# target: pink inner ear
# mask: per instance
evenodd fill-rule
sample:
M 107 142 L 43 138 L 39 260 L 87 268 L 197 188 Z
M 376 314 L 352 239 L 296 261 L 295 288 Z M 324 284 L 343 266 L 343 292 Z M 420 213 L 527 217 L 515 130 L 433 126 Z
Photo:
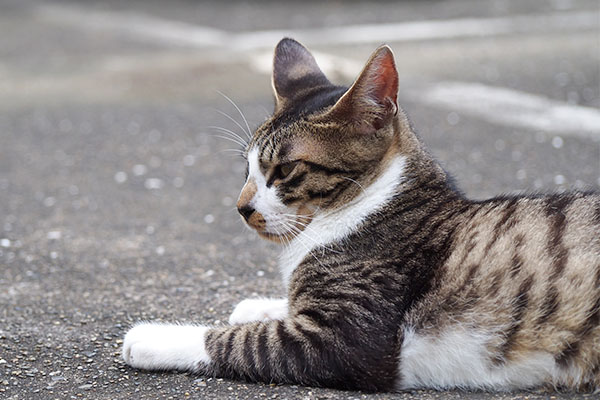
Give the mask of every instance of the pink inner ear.
M 373 66 L 374 70 L 370 76 L 371 84 L 374 89 L 372 94 L 378 103 L 387 107 L 389 106 L 387 99 L 388 98 L 392 100 L 395 107 L 397 103 L 398 77 L 392 53 L 389 50 L 385 49 L 379 60 L 374 60 Z
M 398 77 L 392 51 L 386 46 L 381 46 L 372 56 L 354 84 L 338 101 L 326 115 L 327 117 L 351 122 L 356 125 L 360 125 L 360 129 L 366 133 L 371 133 L 385 126 L 391 116 L 395 115 L 398 109 L 397 103 Z

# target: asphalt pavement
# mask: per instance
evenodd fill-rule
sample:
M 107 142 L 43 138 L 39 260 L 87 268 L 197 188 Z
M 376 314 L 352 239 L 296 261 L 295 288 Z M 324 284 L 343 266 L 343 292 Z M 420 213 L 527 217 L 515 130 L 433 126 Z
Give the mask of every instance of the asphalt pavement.
M 385 41 L 395 51 L 400 77 L 399 100 L 425 143 L 457 180 L 459 187 L 472 198 L 527 191 L 600 190 L 600 17 L 597 1 L 573 0 L 533 1 L 469 0 L 381 2 L 314 2 L 74 1 L 0 0 L 0 399 L 93 399 L 270 398 L 297 399 L 528 398 L 535 399 L 590 397 L 594 395 L 539 391 L 506 393 L 416 391 L 396 394 L 368 394 L 283 385 L 241 383 L 180 373 L 149 373 L 128 368 L 119 357 L 122 337 L 131 324 L 142 319 L 223 324 L 236 302 L 251 296 L 283 296 L 276 264 L 278 249 L 245 229 L 234 208 L 245 167 L 235 144 L 219 138 L 216 126 L 242 133 L 245 123 L 227 95 L 242 111 L 252 129 L 273 110 L 269 71 L 273 45 L 286 34 L 307 43 L 332 81 L 349 84 L 373 49 Z

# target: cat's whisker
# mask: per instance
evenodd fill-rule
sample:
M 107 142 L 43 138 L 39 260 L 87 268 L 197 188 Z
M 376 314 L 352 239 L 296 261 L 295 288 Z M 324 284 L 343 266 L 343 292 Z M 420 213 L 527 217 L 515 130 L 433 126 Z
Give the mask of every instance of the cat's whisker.
M 248 143 L 248 141 L 233 131 L 223 127 L 217 126 L 210 126 L 207 128 L 212 129 L 213 129 L 221 131 L 221 132 L 229 134 L 238 139 L 247 145 Z
M 247 133 L 249 141 L 252 137 L 252 133 L 247 120 L 244 115 L 240 109 L 233 100 L 223 93 L 217 90 L 217 92 L 230 102 L 236 109 L 239 113 L 243 120 L 247 128 Z
M 288 248 L 286 249 L 290 249 L 292 245 L 292 239 L 286 236 L 284 237 L 285 245 Z
M 242 147 L 245 147 L 245 144 L 236 139 L 229 136 L 217 135 L 212 135 L 212 137 L 215 137 L 230 141 L 239 145 Z
M 283 213 L 279 215 L 287 216 L 287 219 L 284 219 L 283 223 L 290 227 L 297 235 L 302 235 L 313 242 L 315 245 L 331 251 L 338 252 L 333 249 L 322 244 L 323 240 L 320 234 L 309 226 L 311 222 L 305 222 L 295 219 L 299 216 L 296 214 L 287 214 Z M 309 235 L 308 236 L 308 231 L 316 235 L 318 240 Z M 300 226 L 304 229 L 299 229 L 298 226 Z
M 238 127 L 239 127 L 246 137 L 248 135 L 244 127 L 237 121 L 232 117 L 226 113 L 220 110 L 216 109 L 213 110 L 225 117 L 231 121 Z M 248 137 L 249 141 L 251 138 L 252 137 Z
M 289 222 L 293 224 L 296 226 L 298 225 L 303 227 L 304 228 L 309 228 L 311 221 L 307 222 L 303 222 L 302 220 L 296 218 L 300 217 L 304 217 L 303 216 L 299 216 L 296 214 L 279 214 L 286 217 L 285 221 Z
M 245 153 L 245 151 L 240 149 L 234 148 L 225 148 L 227 149 L 222 149 L 218 152 L 234 152 L 239 154 L 243 156 Z
M 233 132 L 220 129 L 222 130 L 218 130 L 218 134 L 220 134 L 228 136 L 232 138 L 232 139 L 236 139 L 239 143 L 243 143 L 245 145 L 242 147 L 246 148 L 247 146 L 247 142 L 242 138 L 238 136 L 240 135 L 234 134 L 233 133 Z
M 225 132 L 217 134 L 213 133 L 205 132 L 201 132 L 208 135 L 212 138 L 218 138 L 223 139 L 234 142 L 235 143 L 244 149 L 246 148 L 246 145 L 239 141 L 239 139 L 235 138 L 235 137 L 225 133 Z M 222 135 L 224 134 L 225 136 Z
M 286 249 L 289 248 L 289 239 L 285 236 L 287 235 L 282 235 L 281 238 L 281 243 Z
M 308 231 L 309 232 L 316 235 L 320 241 L 321 242 L 323 241 L 321 235 L 315 230 L 311 227 L 307 225 L 305 225 L 303 226 L 304 230 L 302 232 L 306 235 L 308 235 Z M 321 245 L 321 247 L 327 248 L 327 249 L 331 250 L 333 249 L 324 245 Z
M 232 131 L 231 130 L 216 126 L 212 126 L 208 128 L 217 130 L 219 134 L 223 134 L 229 136 L 238 140 L 242 143 L 244 143 L 244 147 L 248 146 L 248 142 L 242 137 L 236 133 Z
M 309 223 L 304 223 L 300 221 L 292 220 L 294 221 L 287 221 L 291 223 L 292 223 L 294 228 L 299 229 L 299 226 L 303 228 L 304 230 L 308 230 L 315 233 L 318 237 L 318 239 L 322 239 L 320 235 L 310 227 L 309 228 Z M 302 232 L 303 232 L 303 230 L 299 230 Z
M 291 246 L 292 238 L 291 238 L 287 235 L 289 232 L 289 230 L 285 230 L 284 232 L 280 233 L 280 237 L 284 246 L 287 249 L 291 248 Z
M 245 152 L 241 150 L 237 149 L 222 149 L 224 150 L 219 150 L 219 153 L 233 153 L 236 155 L 244 157 Z
M 307 252 L 309 254 L 324 268 L 328 269 L 318 258 L 313 252 L 313 251 L 310 246 L 305 243 L 304 243 L 302 235 L 298 234 L 295 238 L 297 239 L 297 243 L 299 243 Z M 289 227 L 292 232 L 294 227 L 290 226 L 291 227 Z
M 309 214 L 303 215 L 305 214 L 289 213 L 281 213 L 280 215 L 288 217 L 298 218 L 301 217 L 307 217 L 311 218 L 315 216 L 320 210 L 320 206 L 317 206 L 317 208 Z
M 364 187 L 358 182 L 355 180 L 349 177 L 342 176 L 341 178 L 347 180 L 356 184 L 361 190 L 364 194 L 365 190 Z
M 304 215 L 302 214 L 293 214 L 283 213 L 279 214 L 279 215 L 287 217 L 298 218 L 310 218 L 314 216 L 316 212 L 312 212 L 314 213 Z
M 330 251 L 337 252 L 337 251 L 323 244 L 322 245 L 322 240 L 321 236 L 310 228 L 312 232 L 317 234 L 319 240 L 316 239 L 309 235 L 308 233 L 294 225 L 298 221 L 284 221 L 284 223 L 292 232 L 296 233 L 296 236 L 301 236 L 309 240 L 319 247 Z M 306 226 L 304 226 L 304 229 L 310 229 Z

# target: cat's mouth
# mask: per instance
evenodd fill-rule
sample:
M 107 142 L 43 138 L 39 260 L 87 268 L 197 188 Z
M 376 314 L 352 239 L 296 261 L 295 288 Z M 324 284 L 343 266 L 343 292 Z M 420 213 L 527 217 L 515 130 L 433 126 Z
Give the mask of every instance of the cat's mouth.
M 314 216 L 314 212 L 304 206 L 298 208 L 295 212 L 291 210 L 287 210 L 269 215 L 265 215 L 259 211 L 251 207 L 240 206 L 238 209 L 247 226 L 253 229 L 263 238 L 278 243 L 286 244 L 302 233 L 311 222 Z
M 304 215 L 299 213 L 293 221 L 289 221 L 285 229 L 281 229 L 281 232 L 274 232 L 265 228 L 261 229 L 257 227 L 253 227 L 262 238 L 278 243 L 282 243 L 284 244 L 288 243 L 303 232 L 312 219 L 311 216 Z
M 260 237 L 278 243 L 286 243 L 292 240 L 298 234 L 300 228 L 295 226 L 298 224 L 289 224 L 289 227 L 279 227 L 273 228 L 262 215 L 258 213 L 254 213 L 251 217 L 246 220 L 246 224 L 257 232 Z

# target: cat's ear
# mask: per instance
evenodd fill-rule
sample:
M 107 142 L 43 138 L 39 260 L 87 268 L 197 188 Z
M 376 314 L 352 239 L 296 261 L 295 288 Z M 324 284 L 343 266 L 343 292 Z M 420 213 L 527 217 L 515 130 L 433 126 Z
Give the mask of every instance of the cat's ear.
M 392 51 L 388 46 L 384 44 L 375 51 L 367 62 L 361 73 L 349 90 L 343 95 L 327 114 L 328 118 L 349 122 L 365 133 L 371 133 L 385 126 L 398 111 L 397 99 L 398 85 L 398 76 Z
M 283 38 L 277 45 L 274 53 L 272 83 L 276 101 L 276 110 L 282 108 L 286 102 L 292 99 L 296 93 L 311 87 L 319 86 L 329 84 L 329 82 L 317 64 L 313 56 L 305 47 L 295 40 L 288 38 Z

